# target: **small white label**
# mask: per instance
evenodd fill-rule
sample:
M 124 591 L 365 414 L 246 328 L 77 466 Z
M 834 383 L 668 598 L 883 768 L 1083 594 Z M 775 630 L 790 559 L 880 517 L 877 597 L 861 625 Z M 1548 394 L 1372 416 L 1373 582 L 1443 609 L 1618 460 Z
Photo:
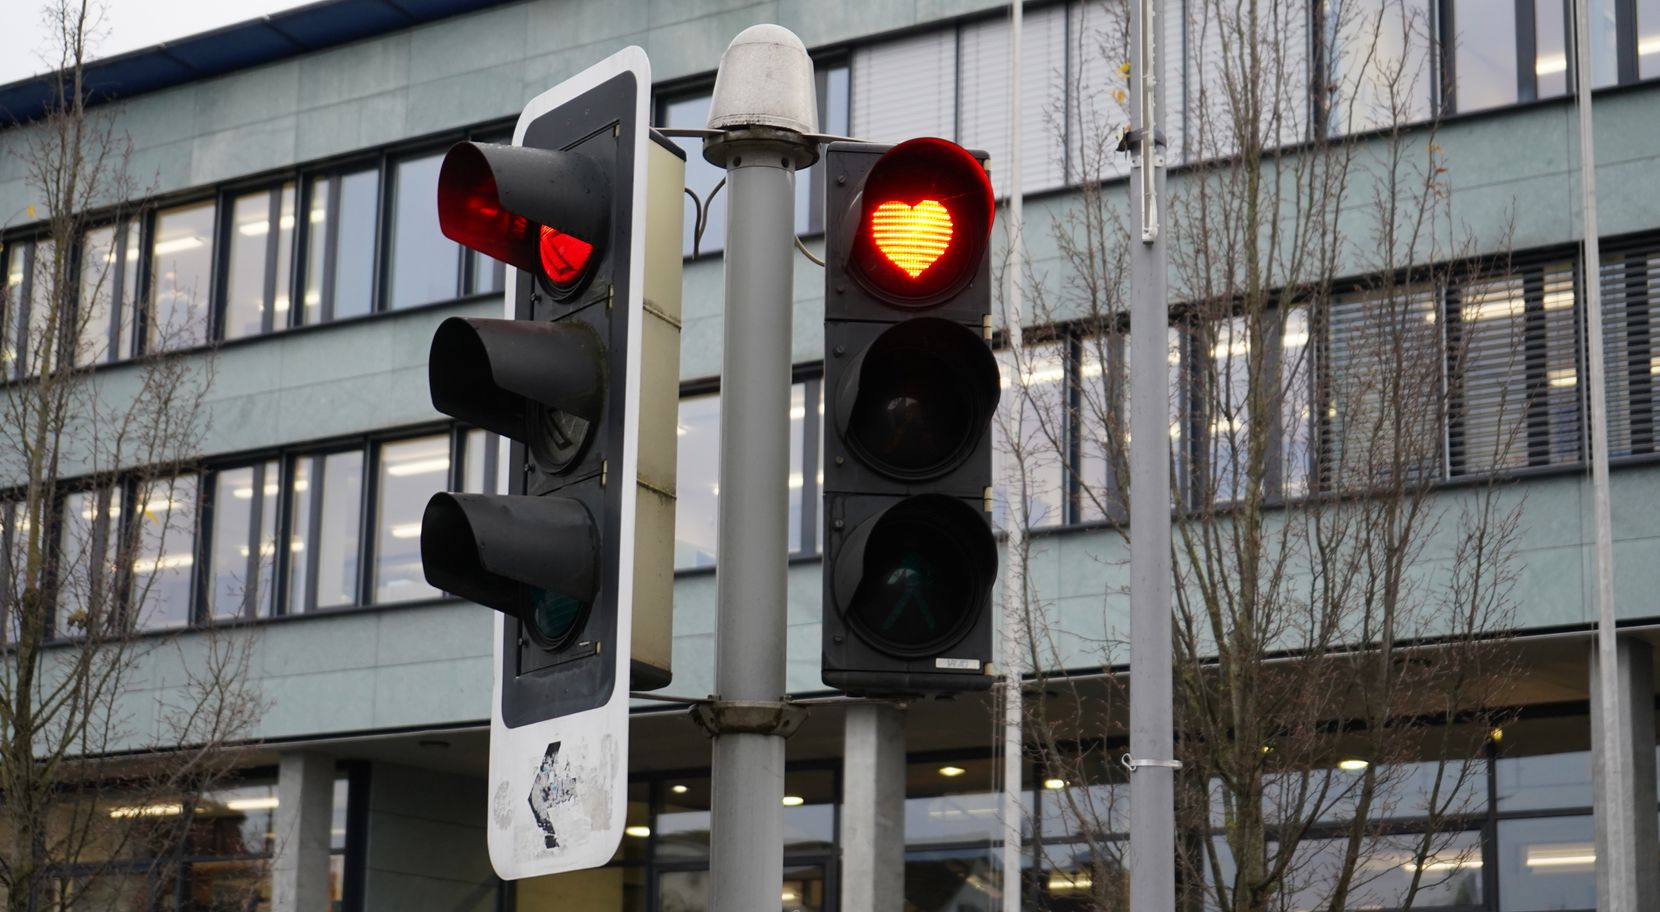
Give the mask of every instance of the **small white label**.
M 956 658 L 946 658 L 942 657 L 935 660 L 935 667 L 941 669 L 976 671 L 980 670 L 981 664 L 978 659 Z

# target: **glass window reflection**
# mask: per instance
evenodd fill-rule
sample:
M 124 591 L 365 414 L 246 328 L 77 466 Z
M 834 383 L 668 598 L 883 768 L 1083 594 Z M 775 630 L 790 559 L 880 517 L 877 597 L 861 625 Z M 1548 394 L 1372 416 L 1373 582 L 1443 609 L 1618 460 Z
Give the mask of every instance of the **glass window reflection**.
M 1596 855 L 1591 816 L 1498 821 L 1497 827 L 1500 912 L 1544 912 L 1550 910 L 1595 908 Z
M 107 488 L 73 493 L 64 498 L 57 572 L 57 610 L 55 631 L 59 637 L 83 636 L 89 626 L 102 620 L 93 616 L 95 610 L 112 604 L 119 579 L 117 563 L 122 521 L 122 491 Z
M 1018 365 L 1011 349 L 998 352 L 1001 392 L 997 415 L 988 432 L 992 435 L 993 524 L 1004 529 L 1009 519 L 1009 503 L 1015 492 L 1024 488 L 1028 528 L 1063 525 L 1066 494 L 1064 461 L 1068 387 L 1063 346 L 1053 343 L 1027 346 Z M 1020 413 L 1020 428 L 1012 427 L 1017 406 Z
M 196 539 L 197 480 L 189 475 L 152 483 L 140 489 L 135 519 L 138 525 L 129 608 L 139 629 L 153 629 L 183 626 L 191 622 L 191 601 Z
M 431 495 L 448 489 L 450 440 L 446 434 L 387 444 L 381 448 L 377 493 L 375 589 L 375 602 L 382 603 L 438 597 L 438 591 L 426 583 L 420 557 L 420 535 L 422 514 Z
M 159 351 L 186 348 L 202 344 L 207 339 L 207 316 L 212 287 L 213 241 L 215 205 L 209 202 L 160 211 L 156 216 L 151 255 L 151 293 L 145 337 L 145 351 Z
M 373 297 L 379 187 L 379 171 L 373 168 L 352 173 L 315 178 L 308 184 L 308 238 L 306 248 L 306 279 L 303 303 L 303 322 L 309 324 L 367 314 L 373 309 Z
M 720 402 L 718 394 L 684 397 L 680 402 L 677 435 L 675 565 L 677 569 L 713 566 L 716 558 L 719 479 L 719 432 Z
M 1456 39 L 1454 51 L 1455 98 L 1456 110 L 1461 113 L 1511 104 L 1517 101 L 1516 5 L 1510 0 L 1453 0 L 1452 8 Z
M 290 561 L 288 603 L 291 612 L 356 604 L 357 592 L 363 458 L 362 451 L 346 451 L 297 460 L 290 483 Z
M 459 290 L 460 247 L 440 232 L 435 201 L 442 154 L 397 163 L 394 172 L 394 192 L 388 308 L 397 309 L 456 297 Z
M 232 203 L 224 310 L 223 335 L 224 339 L 235 339 L 280 329 L 287 324 L 291 302 L 291 281 L 295 216 L 294 185 L 290 183 L 273 189 L 242 195 Z
M 684 206 L 683 255 L 691 257 L 695 248 L 701 255 L 724 250 L 727 194 L 724 187 L 711 197 L 715 187 L 725 180 L 725 171 L 706 161 L 702 154 L 702 139 L 694 137 L 671 137 L 686 153 L 685 186 L 704 204 L 704 229 L 700 243 L 697 239 L 697 224 L 698 204 L 686 197 Z M 702 128 L 707 125 L 710 100 L 708 93 L 667 102 L 662 107 L 662 121 L 665 126 L 683 128 Z
M 276 565 L 276 519 L 279 488 L 278 463 L 274 460 L 251 466 L 227 470 L 217 473 L 213 501 L 211 555 L 212 560 L 208 612 L 213 619 L 264 617 L 271 613 Z

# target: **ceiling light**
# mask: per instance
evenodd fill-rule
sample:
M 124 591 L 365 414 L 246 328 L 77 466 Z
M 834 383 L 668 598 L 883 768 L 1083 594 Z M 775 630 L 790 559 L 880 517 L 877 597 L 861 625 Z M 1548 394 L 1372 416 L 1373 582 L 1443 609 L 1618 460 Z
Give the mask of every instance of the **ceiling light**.
M 1367 769 L 1369 765 L 1368 761 L 1361 759 L 1352 758 L 1340 760 L 1337 765 L 1339 769 L 1347 771 L 1359 771 Z
M 108 813 L 111 818 L 120 819 L 140 817 L 176 816 L 182 813 L 183 808 L 181 804 L 175 803 L 168 804 L 156 804 L 140 806 L 125 806 L 111 808 Z
M 938 769 L 940 774 L 945 777 L 952 778 L 963 775 L 967 770 L 956 766 L 945 766 Z
M 1065 788 L 1067 784 L 1065 780 L 1057 778 L 1050 778 L 1043 781 L 1044 788 L 1051 790 L 1057 790 Z
M 673 794 L 684 794 L 689 791 L 689 787 L 682 784 L 674 784 L 670 789 Z
M 649 827 L 644 825 L 632 825 L 625 827 L 624 831 L 625 835 L 636 838 L 645 838 L 651 836 L 651 831 Z
M 801 796 L 789 795 L 784 795 L 781 801 L 782 805 L 788 807 L 794 807 L 804 804 L 804 800 Z
M 399 477 L 445 471 L 449 469 L 449 461 L 448 456 L 435 458 L 414 460 L 405 462 L 388 464 L 386 470 L 389 475 Z
M 278 806 L 279 800 L 274 794 L 268 796 L 227 800 L 224 805 L 227 809 L 240 811 L 273 809 Z
M 153 254 L 159 256 L 191 250 L 202 247 L 204 243 L 200 238 L 193 236 L 187 236 L 158 242 L 153 246 Z

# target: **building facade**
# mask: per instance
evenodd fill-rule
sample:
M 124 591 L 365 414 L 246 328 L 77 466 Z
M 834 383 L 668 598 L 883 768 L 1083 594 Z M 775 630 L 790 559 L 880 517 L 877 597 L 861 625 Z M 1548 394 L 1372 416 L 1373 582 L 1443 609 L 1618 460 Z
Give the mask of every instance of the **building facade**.
M 130 140 L 135 203 L 84 233 L 79 261 L 120 264 L 96 292 L 106 313 L 85 350 L 112 389 L 130 381 L 134 357 L 171 347 L 214 359 L 201 461 L 177 478 L 170 501 L 184 524 L 150 555 L 143 628 L 176 636 L 123 704 L 141 730 L 217 621 L 258 639 L 250 674 L 265 703 L 242 774 L 219 801 L 242 836 L 191 849 L 156 908 L 217 908 L 219 886 L 253 884 L 259 908 L 640 910 L 705 910 L 710 816 L 707 742 L 681 709 L 640 701 L 631 724 L 629 836 L 609 867 L 512 884 L 496 881 L 484 851 L 492 615 L 428 587 L 419 564 L 419 522 L 436 490 L 490 491 L 500 470 L 486 433 L 445 420 L 429 404 L 425 358 L 434 327 L 446 317 L 500 314 L 503 271 L 439 235 L 433 195 L 442 152 L 458 139 L 504 140 L 524 101 L 624 45 L 641 44 L 652 58 L 658 125 L 703 127 L 719 53 L 743 27 L 773 21 L 799 34 L 815 58 L 821 131 L 884 142 L 932 134 L 990 151 L 997 192 L 1006 193 L 1009 39 L 1006 5 L 980 0 L 824 4 L 807 0 L 479 0 L 413 13 L 393 0 L 335 0 L 115 59 L 103 71 L 104 111 Z M 1497 476 L 1522 510 L 1515 591 L 1529 658 L 1516 719 L 1483 749 L 1458 838 L 1471 853 L 1416 906 L 1472 912 L 1594 908 L 1590 715 L 1591 531 L 1585 422 L 1576 139 L 1561 0 L 1404 0 L 1405 26 L 1380 38 L 1412 74 L 1406 119 L 1451 162 L 1450 209 L 1478 269 L 1425 293 L 1426 321 L 1450 333 L 1450 312 L 1487 321 L 1521 357 L 1492 368 L 1490 389 L 1537 388 L 1518 413 L 1476 388 L 1436 432 L 1446 445 L 1431 466 L 1446 499 Z M 1652 716 L 1657 694 L 1646 649 L 1660 631 L 1659 347 L 1650 334 L 1660 295 L 1660 0 L 1606 0 L 1593 27 L 1603 306 L 1608 354 L 1616 610 L 1635 655 L 1625 683 Z M 1035 281 L 1060 287 L 1068 260 L 1045 226 L 1061 222 L 1087 182 L 1121 193 L 1128 160 L 1091 156 L 1111 122 L 1119 68 L 1101 48 L 1113 11 L 1092 1 L 1030 3 L 1024 23 L 1022 176 Z M 967 698 L 908 710 L 906 909 L 989 910 L 998 907 L 997 729 L 990 700 Z M 712 692 L 724 202 L 714 195 L 701 239 L 687 213 L 672 693 L 697 698 Z M 1116 516 L 1081 493 L 1093 463 L 1087 428 L 1069 427 L 1031 467 L 1032 584 L 1057 625 L 1052 670 L 1089 678 L 1108 660 L 1098 647 L 1127 623 Z M 788 670 L 792 695 L 824 695 L 819 678 L 822 273 L 799 260 L 793 306 Z M 843 707 L 824 705 L 789 743 L 783 909 L 838 910 Z M 0 229 L 6 341 L 26 341 L 44 243 L 24 162 L 35 82 L 0 88 L 19 124 L 0 129 Z M 1057 779 L 1036 760 L 1027 769 L 1028 894 L 1033 908 L 1076 909 L 1090 848 L 1062 797 L 1071 788 L 1111 793 L 1123 785 L 1108 763 L 1090 783 Z M 1222 83 L 1194 1 L 1164 20 L 1172 186 L 1205 155 L 1206 89 Z M 1068 390 L 1099 376 L 1078 311 L 1047 312 L 1029 381 Z M 119 522 L 130 481 L 65 478 L 59 511 L 65 548 Z M 1360 79 L 1367 65 L 1335 50 L 1336 13 L 1320 5 L 1301 23 L 1303 83 Z M 796 229 L 809 248 L 823 252 L 823 168 L 798 175 Z M 1287 443 L 1276 496 L 1310 492 L 1327 453 Z M 1301 129 L 1343 133 L 1383 128 L 1362 104 L 1331 111 L 1309 101 Z M 1342 351 L 1341 328 L 1285 320 L 1279 344 Z M 705 197 L 722 176 L 688 143 L 687 186 Z M 1216 425 L 1178 405 L 1172 419 L 1200 447 Z M 332 834 L 304 849 L 272 836 L 284 824 Z M 1289 420 L 1322 421 L 1323 403 L 1310 397 Z M 56 623 L 68 631 L 74 606 L 60 599 Z M 1509 432 L 1522 444 L 1480 447 Z M 28 382 L 8 359 L 6 381 Z

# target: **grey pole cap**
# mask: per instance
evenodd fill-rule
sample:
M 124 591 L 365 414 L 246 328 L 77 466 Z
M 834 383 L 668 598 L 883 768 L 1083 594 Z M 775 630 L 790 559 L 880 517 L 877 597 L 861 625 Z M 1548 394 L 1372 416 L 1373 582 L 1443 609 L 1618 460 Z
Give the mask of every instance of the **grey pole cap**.
M 735 37 L 723 54 L 714 87 L 707 126 L 711 129 L 729 130 L 760 126 L 783 129 L 805 134 L 816 133 L 818 124 L 813 63 L 799 38 L 787 28 L 771 24 L 750 26 Z

